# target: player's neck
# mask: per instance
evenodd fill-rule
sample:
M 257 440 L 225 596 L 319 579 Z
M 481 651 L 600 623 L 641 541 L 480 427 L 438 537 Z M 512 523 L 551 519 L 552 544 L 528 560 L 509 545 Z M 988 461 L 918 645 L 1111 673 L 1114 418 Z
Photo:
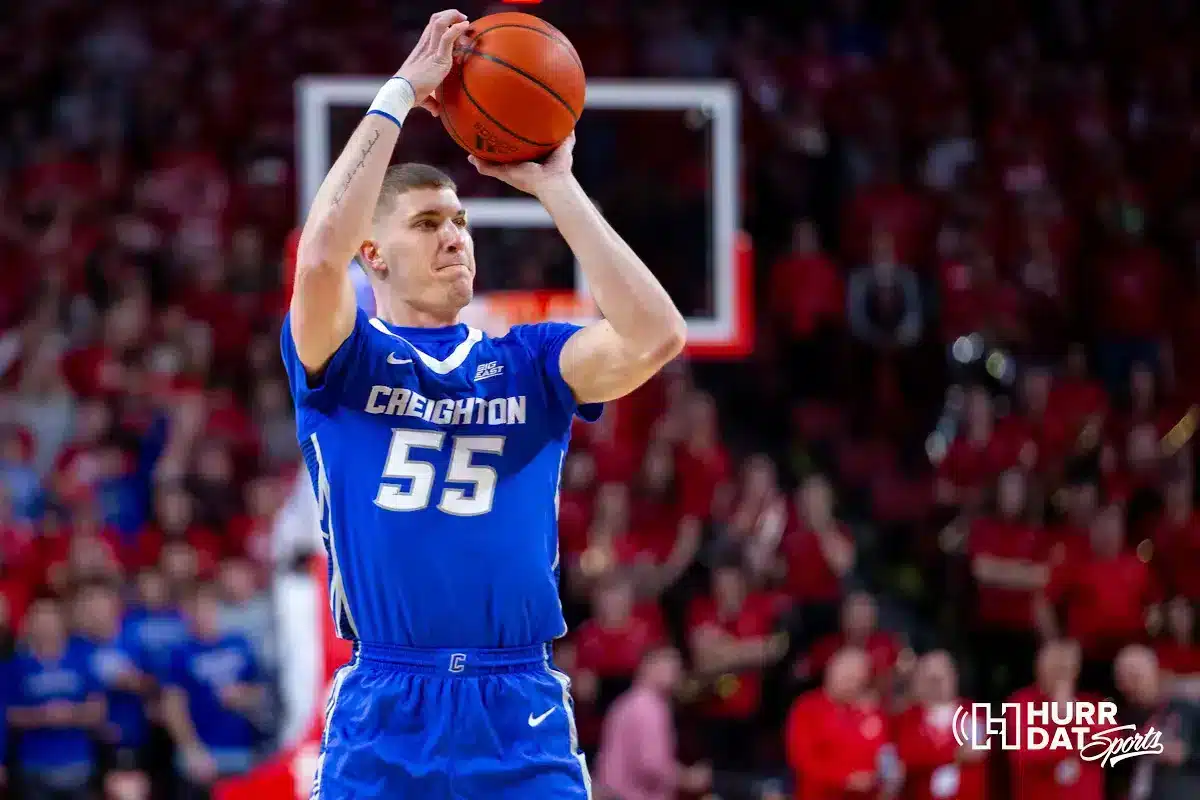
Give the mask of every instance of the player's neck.
M 437 312 L 417 308 L 401 300 L 393 300 L 376 296 L 376 316 L 384 322 L 397 327 L 412 328 L 437 328 L 455 326 L 458 322 L 458 310 Z

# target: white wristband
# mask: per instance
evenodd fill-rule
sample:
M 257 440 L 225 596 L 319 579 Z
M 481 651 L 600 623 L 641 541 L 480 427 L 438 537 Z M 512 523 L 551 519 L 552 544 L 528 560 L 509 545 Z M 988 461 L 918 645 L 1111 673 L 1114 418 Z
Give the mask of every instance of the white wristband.
M 403 121 L 415 102 L 415 92 L 410 82 L 404 77 L 397 75 L 388 80 L 375 97 L 367 113 L 380 115 L 392 121 L 398 126 L 402 126 Z

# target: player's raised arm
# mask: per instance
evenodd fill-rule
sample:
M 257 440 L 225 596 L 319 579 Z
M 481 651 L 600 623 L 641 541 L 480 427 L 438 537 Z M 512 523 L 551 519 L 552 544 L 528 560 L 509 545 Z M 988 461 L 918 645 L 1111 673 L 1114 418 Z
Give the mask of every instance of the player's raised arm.
M 605 402 L 623 396 L 641 385 L 681 352 L 686 341 L 686 322 L 663 287 L 631 248 L 606 221 L 573 176 L 571 169 L 574 134 L 542 164 L 495 165 L 480 162 L 472 156 L 471 161 L 482 174 L 493 176 L 537 197 L 552 217 L 558 229 L 581 264 L 591 292 L 605 319 L 588 326 L 571 337 L 562 349 L 560 367 L 563 377 L 580 403 Z
M 369 237 L 371 219 L 404 118 L 415 104 L 436 113 L 436 101 L 430 96 L 446 76 L 452 64 L 454 44 L 469 24 L 462 13 L 449 9 L 433 15 L 416 46 L 394 77 L 382 88 L 321 185 L 313 201 L 298 244 L 295 280 L 290 306 L 291 333 L 301 362 L 310 374 L 319 373 L 352 331 L 356 312 L 354 293 L 348 270 L 352 258 Z

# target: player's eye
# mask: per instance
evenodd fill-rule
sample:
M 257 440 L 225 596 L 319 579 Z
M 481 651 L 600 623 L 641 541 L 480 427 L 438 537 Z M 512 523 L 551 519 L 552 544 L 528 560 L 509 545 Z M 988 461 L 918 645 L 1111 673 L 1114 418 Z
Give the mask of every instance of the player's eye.
M 428 231 L 433 231 L 437 229 L 437 223 L 432 220 L 426 219 L 418 222 L 417 225 L 418 229 Z
M 461 228 L 465 228 L 467 226 L 467 222 L 465 217 L 459 217 L 454 219 L 455 225 Z

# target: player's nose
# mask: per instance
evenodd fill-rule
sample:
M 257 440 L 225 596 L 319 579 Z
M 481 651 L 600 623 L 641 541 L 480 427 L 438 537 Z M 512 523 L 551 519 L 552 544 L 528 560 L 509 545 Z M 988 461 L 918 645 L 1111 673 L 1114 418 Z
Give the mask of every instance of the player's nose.
M 457 252 L 463 248 L 467 234 L 465 230 L 457 225 L 450 223 L 450 224 L 442 226 L 440 234 L 441 244 L 442 248 L 449 252 Z

